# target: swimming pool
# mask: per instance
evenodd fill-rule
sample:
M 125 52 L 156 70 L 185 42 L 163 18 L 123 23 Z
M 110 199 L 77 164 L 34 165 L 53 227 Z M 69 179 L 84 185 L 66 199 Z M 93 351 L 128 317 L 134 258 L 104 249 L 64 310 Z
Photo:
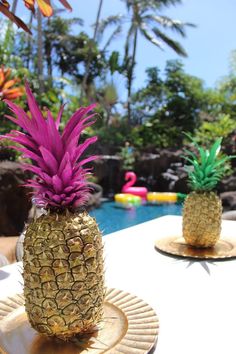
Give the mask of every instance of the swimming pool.
M 182 211 L 182 205 L 180 204 L 143 205 L 136 208 L 130 209 L 124 209 L 120 207 L 117 207 L 115 202 L 103 202 L 100 207 L 91 211 L 90 215 L 96 218 L 99 226 L 104 235 L 132 226 L 154 219 L 161 216 L 168 215 L 181 215 Z

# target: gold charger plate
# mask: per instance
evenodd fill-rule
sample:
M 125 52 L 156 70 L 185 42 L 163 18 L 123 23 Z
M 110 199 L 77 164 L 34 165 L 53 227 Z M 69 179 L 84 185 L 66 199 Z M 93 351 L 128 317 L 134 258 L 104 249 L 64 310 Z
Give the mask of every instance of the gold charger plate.
M 192 258 L 197 259 L 220 260 L 224 260 L 236 257 L 236 238 L 226 238 L 222 237 L 216 244 L 214 247 L 208 248 L 197 248 L 187 245 L 183 237 L 177 236 L 171 236 L 160 239 L 156 240 L 155 244 L 155 248 L 159 251 L 163 252 L 163 253 L 181 257 Z
M 117 289 L 108 289 L 106 295 L 104 310 L 104 317 L 102 322 L 94 332 L 82 337 L 75 337 L 71 342 L 64 342 L 60 340 L 39 335 L 36 331 L 32 329 L 28 322 L 24 307 L 24 299 L 23 295 L 16 295 L 0 302 L 0 353 L 7 354 L 100 354 L 104 353 L 109 354 L 145 354 L 153 352 L 156 344 L 158 332 L 158 319 L 153 309 L 146 303 L 135 296 Z

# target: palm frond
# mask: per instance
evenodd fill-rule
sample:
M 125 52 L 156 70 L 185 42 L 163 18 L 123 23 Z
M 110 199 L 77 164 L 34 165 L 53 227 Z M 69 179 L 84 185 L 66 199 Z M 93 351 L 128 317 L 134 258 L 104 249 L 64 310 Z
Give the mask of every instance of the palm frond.
M 106 42 L 106 43 L 103 48 L 103 50 L 104 52 L 113 40 L 114 40 L 121 34 L 122 30 L 122 26 L 120 24 L 112 33 Z
M 165 34 L 157 28 L 153 28 L 153 31 L 158 38 L 159 38 L 172 49 L 179 55 L 185 57 L 187 57 L 187 53 L 186 52 L 179 42 L 176 41 L 172 39 Z
M 154 0 L 153 1 L 158 3 L 158 7 L 160 8 L 165 7 L 165 8 L 170 6 L 174 6 L 178 4 L 182 4 L 183 1 L 181 0 L 159 0 L 158 2 Z
M 187 26 L 196 27 L 194 24 L 190 23 L 186 23 L 176 19 L 172 19 L 166 16 L 151 15 L 149 14 L 144 17 L 148 22 L 152 21 L 151 22 L 159 23 L 158 24 L 165 28 L 168 28 L 174 31 L 179 34 L 183 37 L 187 36 L 186 35 L 185 27 Z
M 158 47 L 163 50 L 164 49 L 162 43 L 155 38 L 150 31 L 149 32 L 147 28 L 143 23 L 140 28 L 140 30 L 144 37 L 149 41 Z
M 75 18 L 66 19 L 67 24 L 70 26 L 71 25 L 78 25 L 83 26 L 84 24 L 84 20 L 80 18 L 77 17 Z
M 134 4 L 139 4 L 137 5 L 141 7 L 139 8 L 154 9 L 158 9 L 162 7 L 166 7 L 174 5 L 181 4 L 182 2 L 182 0 L 142 0 L 122 0 L 126 5 L 129 10 Z
M 116 15 L 112 15 L 103 20 L 100 21 L 98 27 L 98 36 L 101 36 L 107 27 L 119 25 L 121 25 L 122 22 L 124 18 L 124 16 L 120 14 Z

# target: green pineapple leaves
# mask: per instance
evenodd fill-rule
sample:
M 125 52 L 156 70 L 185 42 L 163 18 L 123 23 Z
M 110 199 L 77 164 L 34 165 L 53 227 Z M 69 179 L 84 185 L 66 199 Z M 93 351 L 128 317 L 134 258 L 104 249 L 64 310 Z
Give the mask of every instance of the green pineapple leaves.
M 189 183 L 192 190 L 199 191 L 210 191 L 214 189 L 219 181 L 225 176 L 226 168 L 225 163 L 236 156 L 226 156 L 220 157 L 219 154 L 221 147 L 222 138 L 218 138 L 212 145 L 208 151 L 199 146 L 195 140 L 187 134 L 186 135 L 192 142 L 194 146 L 197 150 L 196 154 L 189 150 L 184 149 L 185 154 L 183 157 L 188 164 L 186 167 L 189 179 Z

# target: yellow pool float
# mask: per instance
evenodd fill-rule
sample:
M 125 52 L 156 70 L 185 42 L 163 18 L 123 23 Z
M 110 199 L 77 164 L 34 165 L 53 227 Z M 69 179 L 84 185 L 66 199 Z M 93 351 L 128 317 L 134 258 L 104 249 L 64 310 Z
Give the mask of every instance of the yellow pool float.
M 175 203 L 183 201 L 185 199 L 186 195 L 181 193 L 167 192 L 150 192 L 148 193 L 147 194 L 147 201 L 154 204 L 157 203 Z
M 117 205 L 125 208 L 129 208 L 138 206 L 142 204 L 142 199 L 140 196 L 132 195 L 133 194 L 119 193 L 121 194 L 116 194 L 114 197 L 115 201 Z

